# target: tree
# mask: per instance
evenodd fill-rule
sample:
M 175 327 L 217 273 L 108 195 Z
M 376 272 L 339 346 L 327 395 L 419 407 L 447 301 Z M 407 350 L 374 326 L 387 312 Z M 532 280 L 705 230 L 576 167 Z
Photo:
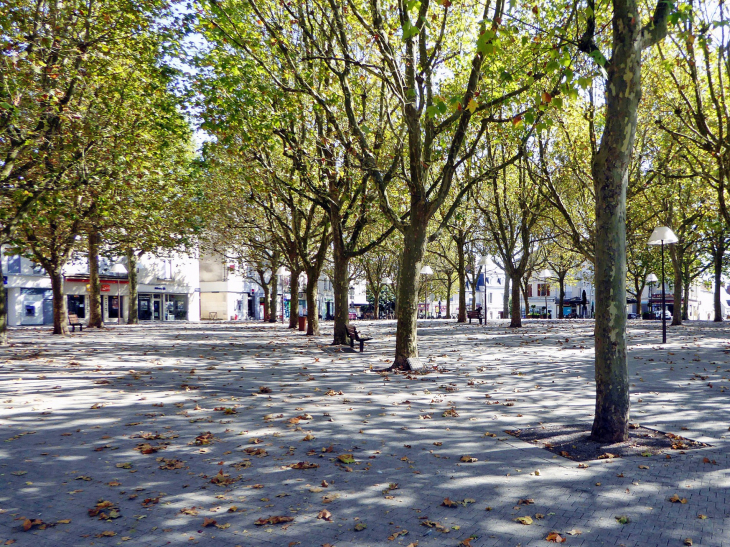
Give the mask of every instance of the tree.
M 558 298 L 558 319 L 564 319 L 564 304 L 566 280 L 570 279 L 577 268 L 581 266 L 585 260 L 583 256 L 570 248 L 569 242 L 556 239 L 544 252 L 546 264 L 551 268 L 555 278 L 557 278 L 559 291 Z
M 428 229 L 437 211 L 446 208 L 440 227 L 449 221 L 464 195 L 479 182 L 499 171 L 501 165 L 486 165 L 450 199 L 454 176 L 465 161 L 476 153 L 489 125 L 530 118 L 529 127 L 541 120 L 545 104 L 560 91 L 561 65 L 556 59 L 565 59 L 562 40 L 531 40 L 529 26 L 502 23 L 506 15 L 503 1 L 478 3 L 471 12 L 463 8 L 455 17 L 449 9 L 450 2 L 399 2 L 394 10 L 384 10 L 379 0 L 369 2 L 284 4 L 272 10 L 269 0 L 206 5 L 205 21 L 224 33 L 234 47 L 240 48 L 287 94 L 308 96 L 323 114 L 332 130 L 332 138 L 346 145 L 362 172 L 376 183 L 383 215 L 405 236 L 398 281 L 398 322 L 394 368 L 417 366 L 416 314 L 420 272 L 428 238 L 438 237 Z M 363 101 L 374 96 L 386 106 L 388 134 L 385 144 L 375 137 L 362 113 Z M 569 27 L 573 14 L 546 4 L 540 15 L 556 22 L 555 27 Z M 546 74 L 511 69 L 519 57 L 521 66 L 547 66 Z M 543 99 L 536 104 L 525 93 L 540 87 Z M 442 63 L 455 77 L 441 81 Z M 537 13 L 526 12 L 526 18 L 537 18 Z M 464 31 L 474 39 L 464 43 Z M 432 29 L 427 21 L 441 21 Z M 384 145 L 390 154 L 377 153 Z M 505 161 L 515 162 L 519 153 Z
M 538 227 L 547 203 L 532 187 L 526 166 L 526 161 L 522 160 L 518 165 L 504 169 L 500 175 L 493 178 L 484 185 L 483 193 L 476 199 L 476 204 L 485 219 L 486 228 L 505 273 L 510 279 L 512 291 L 511 298 L 512 308 L 510 316 L 510 327 L 517 328 L 522 327 L 520 308 L 520 291 L 523 283 L 529 283 L 528 269 L 531 257 L 536 248 L 539 237 Z M 529 307 L 525 289 L 525 306 L 527 311 Z
M 612 0 L 613 12 L 606 18 L 610 19 L 612 35 L 608 43 L 612 55 L 607 58 L 596 43 L 596 16 L 604 16 L 603 9 L 596 13 L 594 0 L 588 0 L 590 10 L 586 16 L 586 29 L 579 42 L 579 49 L 594 58 L 605 71 L 605 126 L 591 168 L 596 197 L 595 218 L 595 233 L 603 234 L 595 242 L 595 257 L 596 321 L 595 325 L 596 355 L 596 406 L 591 438 L 599 442 L 620 442 L 628 439 L 629 399 L 629 383 L 626 356 L 626 315 L 623 311 L 626 303 L 625 279 L 626 275 L 626 204 L 627 174 L 636 132 L 638 108 L 642 92 L 641 71 L 642 51 L 659 43 L 666 35 L 671 3 L 667 0 L 658 0 L 650 21 L 645 24 L 640 16 L 641 11 L 635 0 Z

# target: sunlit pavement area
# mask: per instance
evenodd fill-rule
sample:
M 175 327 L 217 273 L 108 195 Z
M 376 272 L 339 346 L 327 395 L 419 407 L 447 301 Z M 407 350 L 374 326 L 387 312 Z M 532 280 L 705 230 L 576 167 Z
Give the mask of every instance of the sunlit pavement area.
M 395 322 L 357 322 L 359 331 L 373 337 L 362 353 L 330 346 L 332 323 L 323 323 L 322 337 L 308 338 L 279 324 L 225 323 L 125 326 L 53 338 L 47 329 L 12 329 L 10 346 L 0 350 L 0 545 L 66 546 L 77 545 L 364 546 L 368 545 L 469 546 L 550 545 L 546 538 L 554 531 L 570 545 L 679 546 L 689 539 L 696 546 L 730 545 L 730 384 L 730 338 L 727 326 L 701 322 L 670 328 L 667 345 L 661 345 L 661 324 L 631 320 L 629 354 L 633 422 L 711 444 L 710 448 L 645 457 L 593 461 L 584 466 L 506 435 L 503 430 L 550 424 L 591 423 L 594 402 L 592 321 L 527 321 L 525 329 L 508 329 L 505 322 L 459 325 L 452 321 L 419 322 L 420 357 L 432 372 L 426 375 L 378 374 L 371 371 L 391 364 L 395 338 Z M 257 525 L 256 520 L 288 516 L 292 521 Z

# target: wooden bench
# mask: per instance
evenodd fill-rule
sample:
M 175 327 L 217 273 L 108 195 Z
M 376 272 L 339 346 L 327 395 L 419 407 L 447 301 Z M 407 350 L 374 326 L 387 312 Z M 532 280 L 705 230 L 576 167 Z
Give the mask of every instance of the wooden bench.
M 365 337 L 361 337 L 357 332 L 356 327 L 349 325 L 346 327 L 348 336 L 350 339 L 350 346 L 354 348 L 354 342 L 359 340 L 360 348 L 360 352 L 363 352 L 364 346 L 364 342 L 371 340 L 373 338 Z
M 468 310 L 467 313 L 467 317 L 469 318 L 469 322 L 471 325 L 471 320 L 474 319 L 478 319 L 481 326 L 482 322 L 482 310 L 483 309 L 479 308 L 475 310 Z
M 68 314 L 68 318 L 69 326 L 72 328 L 72 332 L 75 332 L 75 328 L 77 325 L 82 333 L 83 330 L 83 325 L 80 321 L 77 315 L 78 314 Z

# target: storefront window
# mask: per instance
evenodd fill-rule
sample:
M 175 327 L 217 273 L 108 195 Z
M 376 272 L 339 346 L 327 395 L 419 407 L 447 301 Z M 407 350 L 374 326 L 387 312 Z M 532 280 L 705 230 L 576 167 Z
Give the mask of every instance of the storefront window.
M 188 299 L 187 295 L 166 295 L 165 310 L 165 320 L 187 320 L 188 316 L 187 311 L 187 305 Z
M 68 313 L 77 315 L 80 319 L 85 317 L 85 296 L 81 295 L 68 295 L 67 299 Z

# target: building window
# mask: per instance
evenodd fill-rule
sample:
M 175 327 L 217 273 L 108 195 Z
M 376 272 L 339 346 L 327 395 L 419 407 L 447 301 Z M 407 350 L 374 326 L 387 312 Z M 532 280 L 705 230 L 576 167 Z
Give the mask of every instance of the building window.
M 538 296 L 542 297 L 549 296 L 550 296 L 550 285 L 548 284 L 542 283 L 538 283 L 537 289 L 538 291 Z
M 492 299 L 493 295 L 492 293 L 488 293 L 488 303 L 490 304 L 492 303 Z
M 7 273 L 10 274 L 21 274 L 21 257 L 17 255 L 14 256 L 8 256 L 8 260 Z

